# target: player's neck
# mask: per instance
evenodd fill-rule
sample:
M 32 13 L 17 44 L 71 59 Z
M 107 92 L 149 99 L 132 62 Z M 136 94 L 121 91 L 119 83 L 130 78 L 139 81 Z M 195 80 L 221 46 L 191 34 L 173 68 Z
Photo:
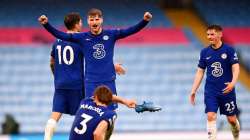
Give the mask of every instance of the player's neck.
M 96 31 L 91 30 L 91 32 L 93 35 L 97 35 L 101 34 L 102 30 L 102 28 L 99 29 L 99 30 L 95 32 Z
M 215 49 L 219 49 L 222 45 L 222 41 L 218 41 L 217 43 L 212 45 L 212 48 Z
M 75 29 L 76 30 L 73 29 L 71 30 L 67 30 L 67 33 L 77 33 L 79 31 Z
M 94 103 L 95 101 L 96 105 L 101 106 L 106 106 L 106 105 L 102 103 L 99 101 L 97 101 L 99 100 L 94 98 Z
M 96 102 L 96 105 L 101 106 L 106 106 L 106 105 L 100 102 Z

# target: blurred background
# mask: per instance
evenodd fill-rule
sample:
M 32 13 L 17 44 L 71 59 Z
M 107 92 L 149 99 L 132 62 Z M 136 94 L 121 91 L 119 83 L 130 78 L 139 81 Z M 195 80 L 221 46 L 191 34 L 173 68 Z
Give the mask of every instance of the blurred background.
M 153 20 L 145 29 L 135 35 L 122 40 L 117 43 L 115 51 L 115 62 L 122 62 L 127 71 L 126 75 L 117 77 L 117 94 L 123 97 L 137 99 L 140 103 L 144 100 L 151 100 L 163 108 L 162 112 L 137 114 L 132 110 L 120 105 L 113 140 L 167 140 L 187 139 L 194 140 L 202 140 L 207 138 L 206 131 L 206 117 L 204 112 L 203 93 L 203 82 L 198 92 L 196 106 L 191 106 L 189 102 L 189 96 L 199 57 L 200 50 L 207 45 L 206 38 L 206 27 L 210 24 L 220 24 L 224 30 L 224 42 L 233 45 L 239 54 L 241 62 L 241 73 L 236 89 L 238 106 L 241 111 L 239 115 L 242 131 L 242 140 L 250 140 L 250 20 L 249 16 L 250 10 L 250 0 L 90 0 L 27 0 L 23 1 L 17 0 L 0 0 L 0 7 L 0 122 L 1 126 L 0 130 L 4 135 L 0 135 L 0 140 L 42 140 L 44 128 L 51 112 L 53 92 L 54 92 L 53 77 L 49 65 L 50 52 L 52 44 L 55 39 L 41 27 L 37 20 L 40 15 L 44 14 L 48 16 L 50 23 L 60 29 L 65 30 L 63 23 L 64 15 L 70 12 L 79 12 L 83 19 L 85 30 L 87 30 L 86 15 L 89 9 L 95 7 L 103 10 L 105 28 L 127 27 L 135 24 L 141 20 L 145 11 L 150 11 L 153 15 Z M 60 121 L 55 134 L 54 140 L 66 140 L 74 117 L 64 115 Z M 218 116 L 217 127 L 219 131 L 218 138 L 222 140 L 228 140 L 232 138 L 225 116 Z

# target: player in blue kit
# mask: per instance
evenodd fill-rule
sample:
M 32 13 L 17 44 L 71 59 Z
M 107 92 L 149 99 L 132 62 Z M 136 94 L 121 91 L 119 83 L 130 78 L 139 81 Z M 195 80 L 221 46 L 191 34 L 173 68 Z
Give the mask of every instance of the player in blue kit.
M 81 101 L 81 104 L 79 109 L 76 114 L 71 130 L 69 140 L 100 140 L 109 139 L 109 137 L 107 138 L 106 134 L 109 129 L 112 129 L 114 123 L 117 116 L 116 112 L 113 110 L 108 108 L 107 106 L 113 101 L 121 103 L 124 103 L 124 99 L 120 97 L 113 95 L 112 97 L 112 91 L 106 86 L 100 86 L 95 89 L 94 94 L 94 98 L 87 98 Z M 135 102 L 130 102 L 132 103 L 126 105 L 129 107 L 134 108 L 135 106 Z
M 62 114 L 66 114 L 75 115 L 76 112 L 79 106 L 80 102 L 84 97 L 84 65 L 83 67 L 84 53 L 82 47 L 75 43 L 65 41 L 58 39 L 53 45 L 51 53 L 51 58 L 50 63 L 51 69 L 54 75 L 54 82 L 55 90 L 53 100 L 52 114 L 46 125 L 44 140 L 50 140 L 52 136 L 57 123 L 61 119 Z M 65 16 L 64 23 L 67 29 L 67 33 L 76 33 L 81 31 L 82 25 L 81 16 L 77 13 L 71 13 Z M 117 74 L 124 74 L 124 70 L 118 63 L 115 66 Z
M 88 19 L 87 19 L 90 30 L 89 32 L 75 33 L 76 34 L 69 33 L 65 33 L 57 30 L 51 26 L 48 22 L 48 18 L 43 15 L 39 18 L 40 23 L 52 34 L 56 37 L 65 40 L 75 42 L 79 44 L 83 47 L 85 55 L 85 63 L 86 61 L 85 70 L 86 68 L 85 75 L 86 76 L 85 83 L 85 93 L 86 97 L 91 97 L 93 94 L 95 88 L 100 85 L 107 85 L 112 91 L 112 93 L 116 95 L 116 90 L 115 81 L 116 77 L 115 70 L 113 62 L 114 48 L 115 42 L 120 39 L 124 38 L 137 32 L 144 28 L 152 18 L 152 15 L 148 12 L 145 13 L 143 19 L 139 23 L 134 26 L 125 29 L 105 30 L 102 28 L 103 18 L 102 12 L 98 9 L 91 9 L 88 13 Z M 113 104 L 108 107 L 114 110 L 117 108 L 117 104 Z
M 207 113 L 207 124 L 208 140 L 216 140 L 216 126 L 217 110 L 220 109 L 220 114 L 226 115 L 228 121 L 231 126 L 232 133 L 235 140 L 239 140 L 239 136 L 240 126 L 238 121 L 236 115 L 238 111 L 236 101 L 235 84 L 237 83 L 239 72 L 239 62 L 236 51 L 230 46 L 222 42 L 222 28 L 218 25 L 212 25 L 207 28 L 207 38 L 211 44 L 202 50 L 200 54 L 200 58 L 197 71 L 195 77 L 191 92 L 190 98 L 191 104 L 195 105 L 195 95 L 199 87 L 204 75 L 205 69 L 207 78 L 206 79 L 204 95 L 205 107 L 205 113 Z
M 84 97 L 83 88 L 84 90 L 84 74 L 83 59 L 84 55 L 81 50 L 81 46 L 75 43 L 64 41 L 57 39 L 53 45 L 51 53 L 51 57 L 50 62 L 51 69 L 54 75 L 54 82 L 55 90 L 54 94 L 53 101 L 52 113 L 46 125 L 45 130 L 44 140 L 50 140 L 52 136 L 57 123 L 61 119 L 62 114 L 66 114 L 75 115 L 76 112 L 79 106 L 80 102 Z M 79 13 L 71 13 L 65 16 L 64 23 L 67 29 L 67 33 L 73 33 L 80 32 L 82 27 L 82 22 Z

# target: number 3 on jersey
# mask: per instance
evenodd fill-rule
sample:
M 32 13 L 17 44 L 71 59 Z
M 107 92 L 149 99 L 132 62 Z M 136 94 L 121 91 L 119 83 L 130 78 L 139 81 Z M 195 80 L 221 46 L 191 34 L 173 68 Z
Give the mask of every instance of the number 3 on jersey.
M 61 45 L 57 45 L 56 49 L 58 50 L 58 56 L 59 64 L 62 64 L 62 59 L 64 63 L 68 65 L 71 65 L 73 63 L 74 59 L 74 52 L 71 46 L 66 46 L 63 48 L 63 52 L 62 49 Z M 67 54 L 69 51 L 69 55 L 70 57 L 68 61 L 67 57 Z M 62 58 L 63 56 L 63 60 Z
M 221 66 L 221 63 L 219 62 L 215 62 L 210 66 L 214 68 L 212 71 L 212 75 L 215 77 L 219 77 L 223 75 L 223 70 Z
M 93 117 L 84 113 L 80 116 L 84 119 L 80 122 L 80 123 L 82 127 L 83 128 L 79 129 L 76 127 L 75 126 L 74 131 L 78 134 L 84 134 L 86 132 L 87 128 L 87 127 L 86 123 L 92 119 Z

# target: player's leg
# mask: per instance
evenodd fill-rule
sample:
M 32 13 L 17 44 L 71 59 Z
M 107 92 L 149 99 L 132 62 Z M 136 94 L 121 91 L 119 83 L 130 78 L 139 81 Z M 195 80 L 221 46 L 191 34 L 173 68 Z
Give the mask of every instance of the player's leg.
M 227 116 L 227 119 L 230 125 L 231 129 L 234 139 L 235 140 L 239 140 L 240 125 L 238 120 L 236 116 L 236 115 L 232 116 Z
M 207 129 L 208 139 L 211 140 L 216 140 L 217 131 L 216 124 L 216 120 L 217 116 L 215 112 L 207 112 Z
M 62 115 L 65 111 L 65 101 L 64 92 L 66 91 L 56 89 L 54 94 L 53 101 L 52 113 L 50 118 L 47 122 L 45 128 L 44 140 L 51 140 L 56 127 L 57 123 L 60 119 Z
M 57 123 L 60 119 L 62 115 L 62 113 L 58 112 L 52 112 L 50 119 L 48 120 L 45 127 L 45 131 L 44 140 L 51 140 L 56 127 Z
M 218 103 L 217 98 L 214 94 L 214 96 L 210 94 L 210 96 L 206 96 L 205 94 L 205 104 L 206 106 L 205 111 L 207 114 L 207 129 L 208 139 L 211 140 L 216 140 L 217 131 L 216 124 L 216 120 L 217 116 L 216 112 L 217 112 L 219 106 Z
M 226 95 L 221 96 L 220 110 L 221 114 L 223 114 L 227 116 L 227 119 L 231 127 L 232 135 L 233 133 L 234 140 L 238 140 L 239 139 L 240 125 L 236 115 L 237 115 L 238 111 L 237 105 L 236 102 L 236 97 L 234 92 L 232 92 Z

